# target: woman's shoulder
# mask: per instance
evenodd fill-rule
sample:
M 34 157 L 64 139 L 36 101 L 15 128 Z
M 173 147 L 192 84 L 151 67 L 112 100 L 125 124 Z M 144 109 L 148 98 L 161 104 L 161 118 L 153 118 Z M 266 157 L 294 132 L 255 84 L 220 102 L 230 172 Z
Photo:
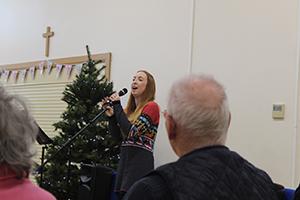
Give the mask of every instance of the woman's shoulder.
M 144 107 L 142 111 L 142 114 L 146 115 L 150 117 L 154 123 L 158 123 L 159 121 L 160 110 L 158 104 L 156 102 L 152 101 L 150 102 L 148 102 Z
M 146 104 L 143 109 L 142 111 L 142 115 L 146 115 L 147 116 L 151 119 L 152 123 L 157 124 L 159 123 L 159 108 L 158 104 L 153 101 L 151 101 L 147 103 Z
M 23 183 L 22 188 L 23 195 L 27 197 L 23 199 L 30 199 L 35 200 L 33 199 L 50 200 L 56 200 L 56 198 L 49 192 L 32 183 L 29 179 L 25 178 Z
M 159 113 L 159 107 L 157 103 L 153 101 L 149 101 L 151 102 L 146 103 L 143 109 L 143 110 L 148 109 L 153 109 L 158 111 Z

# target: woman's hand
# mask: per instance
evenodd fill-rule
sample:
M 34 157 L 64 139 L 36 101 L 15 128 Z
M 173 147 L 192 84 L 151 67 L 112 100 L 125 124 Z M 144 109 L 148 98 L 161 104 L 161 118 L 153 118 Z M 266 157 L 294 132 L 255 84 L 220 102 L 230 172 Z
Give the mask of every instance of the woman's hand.
M 112 102 L 116 101 L 120 101 L 120 98 L 117 92 L 113 93 L 109 98 L 109 100 L 113 101 Z
M 112 117 L 114 114 L 114 112 L 112 106 L 110 105 L 110 101 L 112 101 L 108 98 L 110 97 L 105 97 L 100 103 L 101 107 L 106 109 L 105 113 L 108 117 Z
M 120 97 L 119 97 L 118 93 L 114 92 L 116 93 L 114 93 L 109 97 L 105 97 L 100 103 L 101 107 L 107 109 L 105 112 L 105 114 L 109 117 L 113 116 L 114 114 L 113 107 L 112 109 L 111 102 L 118 101 L 120 101 Z

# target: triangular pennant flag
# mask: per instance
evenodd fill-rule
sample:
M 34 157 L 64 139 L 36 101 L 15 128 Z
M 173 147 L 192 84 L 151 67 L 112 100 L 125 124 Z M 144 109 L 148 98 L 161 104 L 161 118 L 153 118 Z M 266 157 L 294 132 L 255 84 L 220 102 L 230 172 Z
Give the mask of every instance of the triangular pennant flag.
M 12 79 L 15 83 L 17 81 L 18 71 L 17 70 L 13 70 L 11 74 L 12 75 Z
M 53 63 L 48 61 L 47 64 L 47 74 L 49 75 L 51 72 L 52 67 Z
M 70 65 L 66 65 L 65 67 L 66 67 L 67 78 L 69 79 L 71 74 L 72 68 L 74 66 Z
M 39 63 L 38 67 L 39 69 L 39 73 L 41 77 L 43 75 L 44 67 L 44 62 L 40 62 L 42 63 Z
M 61 64 L 57 64 L 56 67 L 56 76 L 57 80 L 60 75 L 63 65 Z
M 4 70 L 4 73 L 2 75 L 5 83 L 6 82 L 8 81 L 9 74 L 10 76 L 10 71 L 8 70 Z
M 29 72 L 31 76 L 32 79 L 34 79 L 35 73 L 35 66 L 33 66 L 29 68 Z
M 24 70 L 20 70 L 19 73 L 20 78 L 21 82 L 24 82 L 26 76 L 27 70 L 28 69 L 22 69 Z

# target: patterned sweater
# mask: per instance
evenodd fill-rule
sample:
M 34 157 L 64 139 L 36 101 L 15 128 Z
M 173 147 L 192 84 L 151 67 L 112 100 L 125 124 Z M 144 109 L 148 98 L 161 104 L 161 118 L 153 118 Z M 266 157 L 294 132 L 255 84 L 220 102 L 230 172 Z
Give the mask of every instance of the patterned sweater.
M 142 110 L 141 115 L 132 123 L 129 122 L 127 118 L 119 101 L 115 102 L 113 107 L 114 109 L 115 117 L 110 118 L 110 129 L 112 130 L 112 134 L 117 138 L 120 138 L 122 135 L 122 146 L 133 146 L 142 148 L 151 152 L 153 152 L 153 149 L 160 117 L 159 111 L 159 107 L 156 103 L 152 101 L 147 103 Z
M 154 144 L 157 132 L 157 130 L 159 122 L 159 109 L 158 105 L 154 102 L 148 102 L 144 107 L 141 114 L 138 118 L 138 119 L 134 121 L 128 134 L 126 140 L 122 141 L 122 146 L 134 146 L 143 148 L 149 151 L 153 152 Z

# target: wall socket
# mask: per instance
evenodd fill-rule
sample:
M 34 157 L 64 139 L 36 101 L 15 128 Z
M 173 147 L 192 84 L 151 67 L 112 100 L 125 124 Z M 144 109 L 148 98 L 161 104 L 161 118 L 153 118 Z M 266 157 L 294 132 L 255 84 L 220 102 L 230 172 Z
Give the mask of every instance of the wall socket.
M 285 109 L 285 104 L 281 103 L 275 103 L 273 104 L 272 117 L 274 119 L 284 119 Z

